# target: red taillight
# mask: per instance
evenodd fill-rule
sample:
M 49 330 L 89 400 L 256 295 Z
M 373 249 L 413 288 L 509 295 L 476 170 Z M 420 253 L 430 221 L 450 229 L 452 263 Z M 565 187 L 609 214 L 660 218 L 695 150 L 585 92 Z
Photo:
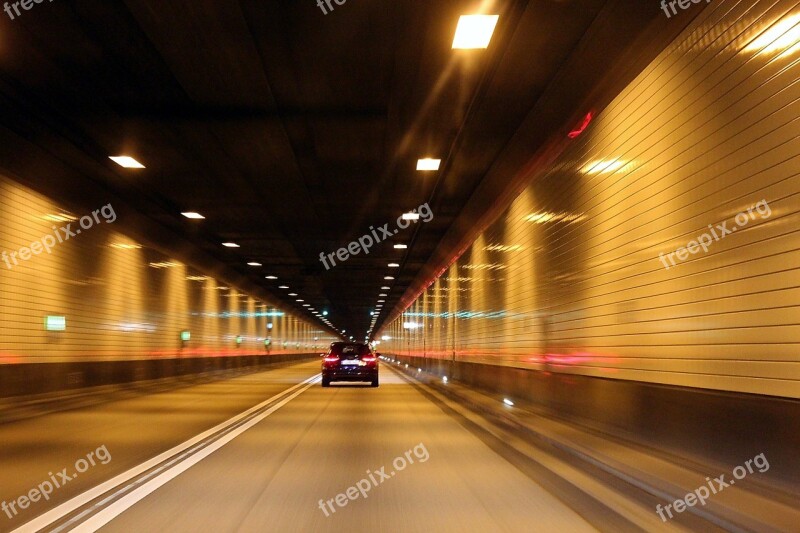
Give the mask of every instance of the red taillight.
M 324 359 L 325 362 L 330 363 L 334 363 L 339 361 L 339 357 L 337 356 L 326 356 Z
M 365 363 L 366 362 L 372 363 L 377 361 L 377 359 L 375 356 L 369 355 L 367 356 L 363 356 L 362 359 Z

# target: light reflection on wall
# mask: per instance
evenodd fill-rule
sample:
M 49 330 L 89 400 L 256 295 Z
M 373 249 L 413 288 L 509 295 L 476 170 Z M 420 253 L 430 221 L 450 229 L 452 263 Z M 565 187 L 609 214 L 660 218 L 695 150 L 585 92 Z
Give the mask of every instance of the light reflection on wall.
M 108 238 L 112 243 L 106 251 L 99 242 L 97 251 L 108 258 L 101 263 L 104 268 L 101 277 L 107 280 L 106 296 L 99 300 L 103 307 L 99 313 L 111 329 L 123 332 L 126 335 L 99 335 L 98 339 L 102 345 L 101 357 L 110 358 L 119 353 L 132 349 L 137 352 L 145 350 L 148 344 L 157 342 L 153 337 L 158 331 L 153 320 L 145 314 L 146 304 L 145 298 L 146 288 L 144 283 L 146 258 L 140 245 L 113 230 Z
M 444 325 L 446 324 L 446 320 L 431 320 L 432 344 L 432 352 L 434 357 L 442 357 L 446 356 L 446 339 Z M 431 287 L 433 314 L 434 317 L 441 317 L 444 313 L 443 308 L 446 304 L 441 289 L 443 282 L 441 277 L 436 279 L 435 283 Z
M 155 301 L 161 300 L 164 307 L 162 311 L 162 318 L 161 322 L 164 326 L 160 338 L 161 346 L 172 347 L 176 350 L 180 349 L 181 345 L 179 336 L 175 334 L 169 335 L 170 332 L 179 332 L 190 328 L 190 314 L 186 312 L 189 308 L 188 303 L 188 293 L 189 284 L 186 280 L 187 272 L 185 265 L 178 264 L 175 266 L 164 269 L 156 269 L 152 275 L 160 277 L 160 282 L 163 287 L 161 294 L 167 297 L 163 300 L 155 295 Z
M 541 330 L 541 321 L 531 315 L 547 306 L 540 289 L 543 281 L 539 277 L 542 273 L 539 267 L 543 227 L 539 225 L 523 224 L 505 224 L 505 242 L 516 242 L 525 252 L 515 254 L 507 260 L 509 267 L 506 273 L 508 280 L 505 284 L 504 306 L 511 318 L 503 321 L 503 338 L 507 340 L 499 349 L 504 360 L 512 362 L 532 348 L 538 352 L 544 350 L 544 337 Z M 518 220 L 534 210 L 536 205 L 534 191 L 528 187 L 512 205 L 508 214 L 508 220 Z

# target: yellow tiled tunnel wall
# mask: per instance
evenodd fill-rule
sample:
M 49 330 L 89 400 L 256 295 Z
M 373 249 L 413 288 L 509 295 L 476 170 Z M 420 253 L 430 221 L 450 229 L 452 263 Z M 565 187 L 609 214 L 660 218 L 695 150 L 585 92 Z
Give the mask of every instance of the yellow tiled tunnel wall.
M 311 353 L 322 349 L 335 339 L 331 334 L 267 302 L 257 299 L 128 238 L 119 232 L 124 221 L 115 221 L 113 205 L 92 218 L 91 212 L 72 214 L 53 201 L 7 178 L 0 177 L 0 252 L 5 252 L 0 263 L 0 363 L 102 360 L 156 357 Z M 19 250 L 49 235 L 54 237 L 50 254 L 44 251 L 25 260 L 19 258 Z M 65 331 L 47 331 L 45 321 L 48 316 L 66 318 Z M 67 223 L 76 234 L 60 244 L 55 236 Z M 91 228 L 81 229 L 80 220 L 85 214 L 91 218 Z M 189 341 L 181 340 L 181 332 L 189 332 Z
M 795 2 L 741 2 L 714 0 L 695 21 L 612 102 L 549 168 L 532 176 L 531 184 L 492 226 L 396 320 L 383 329 L 381 351 L 527 367 L 545 371 L 800 398 L 800 215 L 800 101 L 800 11 Z M 706 249 L 690 244 L 705 233 Z

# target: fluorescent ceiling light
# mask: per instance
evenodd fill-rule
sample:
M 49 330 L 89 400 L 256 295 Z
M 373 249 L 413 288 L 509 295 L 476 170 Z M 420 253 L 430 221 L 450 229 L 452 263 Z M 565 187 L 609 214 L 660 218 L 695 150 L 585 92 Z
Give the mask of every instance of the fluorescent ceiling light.
M 378 297 L 385 297 L 388 295 L 384 293 L 382 293 L 378 295 L 380 296 Z
M 396 249 L 407 249 L 408 247 L 407 245 L 403 244 L 395 244 L 394 247 Z
M 262 266 L 262 264 L 257 262 L 248 262 L 247 265 L 249 266 L 253 266 L 257 267 Z
M 440 159 L 424 158 L 426 159 L 419 159 L 416 166 L 417 171 L 435 171 L 439 170 L 441 161 Z
M 302 299 L 297 299 L 296 302 L 300 302 L 301 303 L 305 301 Z
M 395 278 L 391 276 L 385 276 L 384 279 L 387 280 L 394 280 Z
M 140 169 L 146 168 L 140 163 L 135 159 L 129 156 L 120 155 L 122 156 L 110 156 L 109 159 L 110 159 L 119 165 L 125 168 Z
M 386 286 L 384 286 L 380 288 L 382 289 L 380 290 L 390 290 L 390 287 Z
M 172 268 L 180 266 L 180 264 L 178 263 L 173 262 L 169 261 L 164 261 L 162 262 L 153 262 L 149 263 L 149 266 L 153 268 L 159 269 L 166 268 Z
M 542 213 L 534 213 L 526 216 L 524 219 L 530 222 L 542 224 L 549 222 L 568 222 L 583 221 L 586 217 L 586 215 L 563 213 L 540 212 Z
M 402 219 L 405 220 L 410 220 L 412 221 L 419 220 L 420 216 L 418 213 L 408 212 L 410 213 L 405 213 L 402 215 Z
M 237 248 L 241 247 L 237 244 L 232 242 L 226 242 L 221 244 L 224 246 L 230 248 Z
M 591 175 L 599 174 L 612 173 L 622 168 L 628 164 L 628 161 L 621 160 L 617 157 L 616 159 L 598 160 L 593 161 L 584 166 L 581 170 L 583 173 Z
M 397 263 L 390 263 L 389 262 L 388 267 L 393 268 L 397 268 L 401 266 Z
M 757 52 L 761 50 L 766 53 L 772 53 L 788 51 L 789 54 L 798 52 L 800 40 L 800 13 L 796 13 L 782 19 L 761 33 L 746 46 L 745 50 L 749 52 Z
M 78 218 L 74 216 L 63 213 L 58 214 L 49 214 L 42 217 L 45 220 L 53 222 L 73 222 L 78 220 Z
M 483 250 L 490 251 L 513 252 L 522 250 L 524 247 L 521 245 L 511 245 L 494 244 L 483 247 Z
M 268 275 L 270 276 L 266 276 L 265 279 L 272 280 L 277 280 L 278 278 L 279 277 L 272 275 Z
M 294 297 L 292 296 L 296 296 L 299 294 L 295 293 L 290 293 L 287 295 Z
M 187 218 L 192 219 L 201 220 L 206 218 L 200 214 L 196 212 L 183 212 L 182 215 Z
M 459 20 L 453 42 L 452 49 L 483 49 L 487 48 L 490 42 L 499 17 L 498 15 L 462 15 Z

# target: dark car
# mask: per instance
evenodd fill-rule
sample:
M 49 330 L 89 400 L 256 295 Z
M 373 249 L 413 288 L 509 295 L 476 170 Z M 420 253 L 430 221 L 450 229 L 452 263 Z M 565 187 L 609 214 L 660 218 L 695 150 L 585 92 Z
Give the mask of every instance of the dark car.
M 347 342 L 336 342 L 331 344 L 329 352 L 325 354 L 322 366 L 322 387 L 328 387 L 332 381 L 363 381 L 370 382 L 372 387 L 379 387 L 379 378 L 378 357 L 367 344 Z

